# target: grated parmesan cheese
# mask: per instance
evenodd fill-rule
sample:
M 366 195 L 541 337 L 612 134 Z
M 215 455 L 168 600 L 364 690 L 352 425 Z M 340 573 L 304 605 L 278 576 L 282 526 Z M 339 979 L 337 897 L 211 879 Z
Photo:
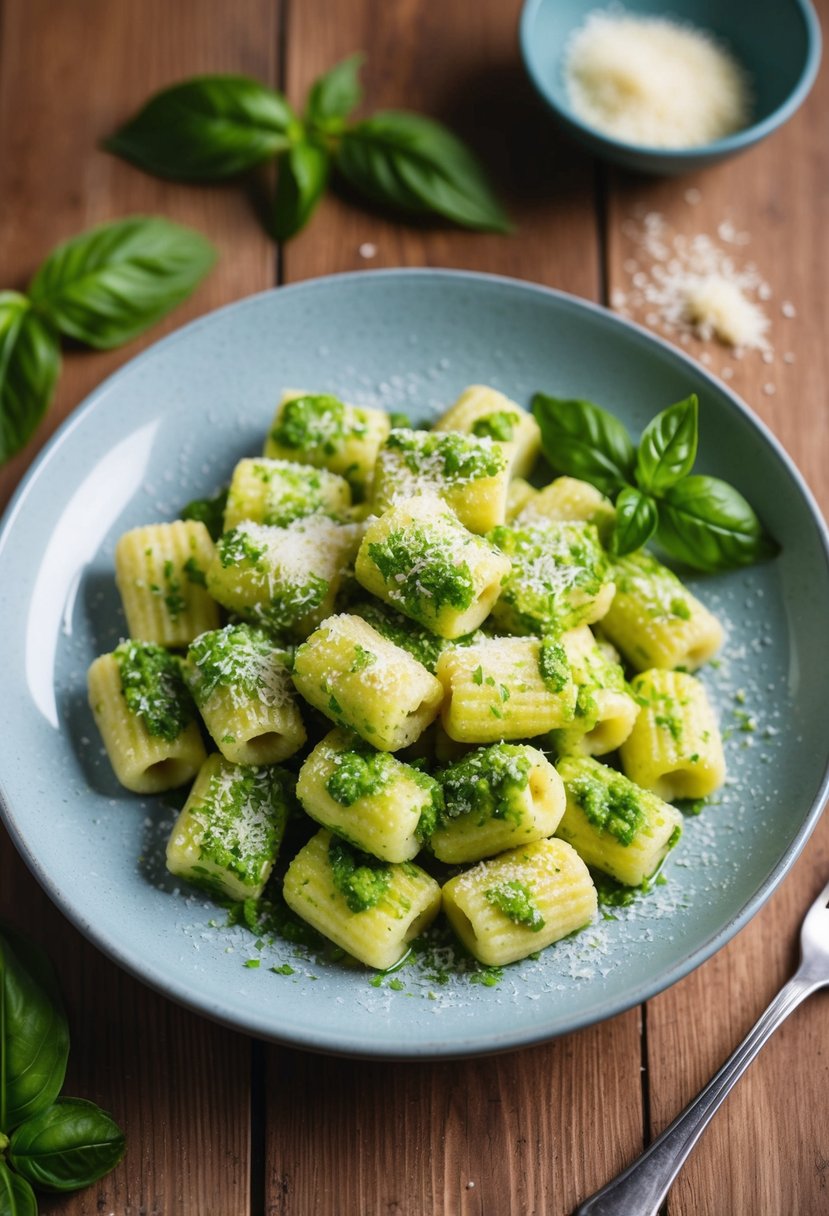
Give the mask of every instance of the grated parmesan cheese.
M 746 126 L 750 117 L 750 91 L 747 77 L 741 66 L 709 33 L 672 19 L 628 14 L 621 9 L 593 12 L 571 38 L 565 52 L 564 71 L 569 100 L 575 114 L 597 130 L 629 143 L 652 147 L 685 148 L 706 145 Z

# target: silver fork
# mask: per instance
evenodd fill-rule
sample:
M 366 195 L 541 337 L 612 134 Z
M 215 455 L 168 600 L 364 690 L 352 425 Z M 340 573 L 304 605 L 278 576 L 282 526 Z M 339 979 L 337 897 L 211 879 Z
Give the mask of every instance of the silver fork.
M 801 928 L 801 961 L 795 975 L 785 984 L 738 1048 L 701 1092 L 635 1162 L 578 1208 L 574 1216 L 656 1216 L 674 1180 L 707 1125 L 733 1086 L 771 1035 L 804 999 L 821 987 L 829 985 L 829 883 L 808 911 Z

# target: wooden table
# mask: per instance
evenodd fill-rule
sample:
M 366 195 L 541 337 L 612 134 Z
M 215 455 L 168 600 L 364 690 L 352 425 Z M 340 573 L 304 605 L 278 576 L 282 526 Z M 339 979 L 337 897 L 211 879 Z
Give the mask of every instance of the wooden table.
M 190 318 L 271 285 L 367 266 L 458 266 L 520 276 L 603 302 L 627 280 L 624 220 L 640 205 L 663 213 L 682 232 L 714 232 L 724 219 L 751 234 L 750 252 L 771 283 L 778 350 L 795 356 L 769 369 L 757 356 L 734 362 L 733 385 L 774 430 L 801 468 L 824 509 L 829 505 L 829 292 L 829 154 L 826 75 L 787 128 L 742 158 L 691 179 L 655 183 L 610 173 L 561 140 L 523 79 L 516 46 L 517 0 L 401 0 L 385 5 L 366 0 L 146 0 L 132 4 L 107 0 L 3 0 L 0 4 L 0 265 L 3 287 L 21 287 L 54 243 L 94 223 L 135 212 L 161 213 L 205 230 L 222 252 L 218 267 L 188 304 L 141 341 L 108 355 L 68 352 L 56 404 L 34 443 L 0 474 L 0 508 L 49 433 L 96 384 L 139 349 Z M 824 819 L 786 880 L 752 923 L 708 963 L 647 1005 L 545 1046 L 501 1057 L 453 1063 L 392 1065 L 326 1059 L 251 1041 L 178 1008 L 129 977 L 89 946 L 49 903 L 3 835 L 0 845 L 0 910 L 46 944 L 58 966 L 73 1026 L 69 1089 L 111 1109 L 127 1131 L 129 1154 L 112 1176 L 77 1197 L 42 1200 L 42 1213 L 192 1216 L 477 1213 L 565 1213 L 639 1153 L 706 1080 L 749 1027 L 794 965 L 800 916 L 829 874 L 829 821 Z M 366 51 L 365 85 L 369 105 L 417 107 L 453 123 L 486 159 L 520 229 L 514 238 L 468 234 L 444 227 L 405 226 L 331 196 L 303 236 L 277 251 L 256 221 L 256 190 L 191 187 L 157 182 L 96 149 L 100 141 L 155 88 L 193 73 L 245 72 L 301 98 L 315 75 L 359 47 Z M 796 1012 L 726 1103 L 669 1197 L 670 1216 L 765 1216 L 829 1212 L 829 1003 L 819 996 Z M 780 320 L 781 300 L 796 304 L 796 320 Z M 372 261 L 359 254 L 365 241 L 377 247 Z

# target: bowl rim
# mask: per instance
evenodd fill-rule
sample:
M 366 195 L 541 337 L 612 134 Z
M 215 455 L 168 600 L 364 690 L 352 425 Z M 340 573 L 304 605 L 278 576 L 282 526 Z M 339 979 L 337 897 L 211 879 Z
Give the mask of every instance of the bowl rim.
M 142 983 L 189 1010 L 239 1032 L 288 1047 L 345 1057 L 392 1061 L 420 1061 L 493 1055 L 535 1046 L 607 1020 L 649 1000 L 689 974 L 730 941 L 766 903 L 796 861 L 818 823 L 829 792 L 829 762 L 795 839 L 771 867 L 757 891 L 724 923 L 692 951 L 648 981 L 629 984 L 597 1012 L 594 1005 L 560 1029 L 538 1027 L 516 1034 L 508 1028 L 483 1037 L 468 1034 L 448 1042 L 439 1038 L 411 1046 L 367 1045 L 365 1038 L 333 1028 L 324 1033 L 295 1026 L 289 1034 L 280 1034 L 273 1021 L 253 1012 L 241 1021 L 213 998 L 193 991 L 190 983 L 147 971 L 146 958 L 110 937 L 102 926 L 91 922 L 64 895 L 58 882 L 46 871 L 26 841 L 22 823 L 18 823 L 0 775 L 0 816 L 22 860 L 60 912 L 103 954 Z M 806 481 L 776 436 L 745 402 L 692 357 L 643 326 L 619 316 L 601 304 L 529 280 L 458 268 L 392 267 L 324 275 L 251 294 L 203 314 L 155 342 L 110 374 L 69 414 L 37 455 L 0 518 L 0 559 L 12 533 L 17 516 L 63 443 L 134 370 L 231 310 L 254 309 L 262 298 L 285 292 L 290 294 L 324 289 L 326 284 L 426 279 L 516 289 L 591 315 L 599 324 L 631 332 L 644 345 L 653 346 L 692 369 L 710 384 L 710 389 L 726 398 L 747 427 L 758 431 L 793 482 L 809 513 L 829 569 L 829 528 Z
M 822 55 L 822 37 L 819 19 L 811 0 L 791 0 L 801 16 L 806 31 L 807 53 L 799 76 L 789 95 L 766 117 L 718 140 L 692 147 L 658 147 L 621 140 L 578 118 L 569 106 L 563 108 L 551 93 L 547 80 L 537 69 L 532 49 L 532 32 L 537 13 L 551 0 L 524 0 L 519 20 L 519 44 L 524 67 L 537 93 L 561 123 L 593 145 L 613 155 L 648 158 L 656 162 L 669 159 L 687 161 L 690 168 L 701 158 L 722 158 L 745 149 L 764 138 L 786 122 L 803 103 L 815 82 Z M 592 12 L 609 7 L 598 0 L 584 15 L 585 19 Z

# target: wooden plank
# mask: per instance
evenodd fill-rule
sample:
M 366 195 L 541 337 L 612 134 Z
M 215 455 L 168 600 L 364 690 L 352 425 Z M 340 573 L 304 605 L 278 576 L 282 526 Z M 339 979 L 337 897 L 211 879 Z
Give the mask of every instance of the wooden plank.
M 826 234 L 829 157 L 824 134 L 829 82 L 824 74 L 802 112 L 782 131 L 742 158 L 691 178 L 661 183 L 615 177 L 609 209 L 610 287 L 629 294 L 636 249 L 625 226 L 639 212 L 660 212 L 676 231 L 686 234 L 707 233 L 715 237 L 723 221 L 750 235 L 750 244 L 730 246 L 737 264 L 752 259 L 774 292 L 765 306 L 772 320 L 773 363 L 750 351 L 739 361 L 693 340 L 686 348 L 697 357 L 710 356 L 713 371 L 731 368 L 729 383 L 775 431 L 806 477 L 824 509 L 829 505 L 829 428 L 825 406 L 825 386 L 829 378 L 828 320 L 824 270 L 829 252 Z M 829 1203 L 829 1139 L 826 1096 L 829 1091 L 829 1060 L 826 1053 L 826 1000 L 818 997 L 797 1012 L 761 1055 L 717 1116 L 668 1199 L 669 1216 L 704 1216 L 727 1212 L 825 1212 Z M 829 877 L 829 822 L 824 819 L 790 877 L 748 928 L 703 967 L 647 1006 L 647 1028 L 651 1116 L 656 1135 L 703 1085 L 741 1039 L 795 966 L 797 933 L 804 910 Z M 788 319 L 781 309 L 786 301 L 794 304 L 797 316 Z
M 399 1212 L 406 1213 L 566 1212 L 641 1149 L 640 1044 L 637 1010 L 602 1026 L 537 1049 L 490 1060 L 404 1066 L 331 1060 L 272 1048 L 268 1051 L 266 1211 L 274 1215 Z M 596 299 L 600 278 L 592 167 L 579 152 L 561 143 L 523 78 L 514 41 L 519 4 L 491 0 L 439 6 L 420 0 L 384 7 L 382 22 L 370 0 L 309 0 L 289 7 L 287 77 L 290 96 L 298 104 L 311 80 L 347 54 L 364 48 L 367 109 L 407 106 L 450 121 L 485 157 L 520 230 L 513 238 L 466 233 L 440 225 L 405 225 L 339 196 L 328 197 L 306 232 L 288 246 L 282 260 L 288 281 L 331 272 L 389 265 L 459 266 L 525 277 Z M 597 1094 L 608 1122 L 601 1137 L 594 1135 Z M 370 259 L 359 252 L 366 242 L 377 251 Z
M 256 224 L 245 189 L 192 189 L 156 181 L 96 149 L 99 141 L 160 85 L 195 72 L 233 70 L 276 82 L 278 9 L 270 0 L 253 0 L 233 11 L 221 0 L 146 0 L 140 6 L 85 0 L 58 6 L 46 0 L 5 0 L 0 45 L 0 190 L 4 214 L 0 245 L 3 286 L 22 286 L 53 244 L 94 223 L 136 212 L 161 214 L 198 227 L 215 241 L 222 255 L 216 270 L 190 301 L 143 339 L 108 355 L 68 352 L 55 406 L 36 440 L 0 474 L 0 506 L 52 429 L 102 378 L 147 344 L 199 313 L 273 283 L 275 252 Z M 172 1005 L 124 974 L 83 941 L 46 899 L 3 834 L 0 840 L 0 913 L 15 920 L 46 947 L 56 963 L 68 1003 L 73 1036 L 68 1091 L 94 1099 L 113 1112 L 127 1132 L 128 1154 L 123 1164 L 99 1185 L 71 1198 L 42 1200 L 41 1212 L 86 1216 L 101 1212 L 239 1216 L 250 1212 L 250 1042 Z

